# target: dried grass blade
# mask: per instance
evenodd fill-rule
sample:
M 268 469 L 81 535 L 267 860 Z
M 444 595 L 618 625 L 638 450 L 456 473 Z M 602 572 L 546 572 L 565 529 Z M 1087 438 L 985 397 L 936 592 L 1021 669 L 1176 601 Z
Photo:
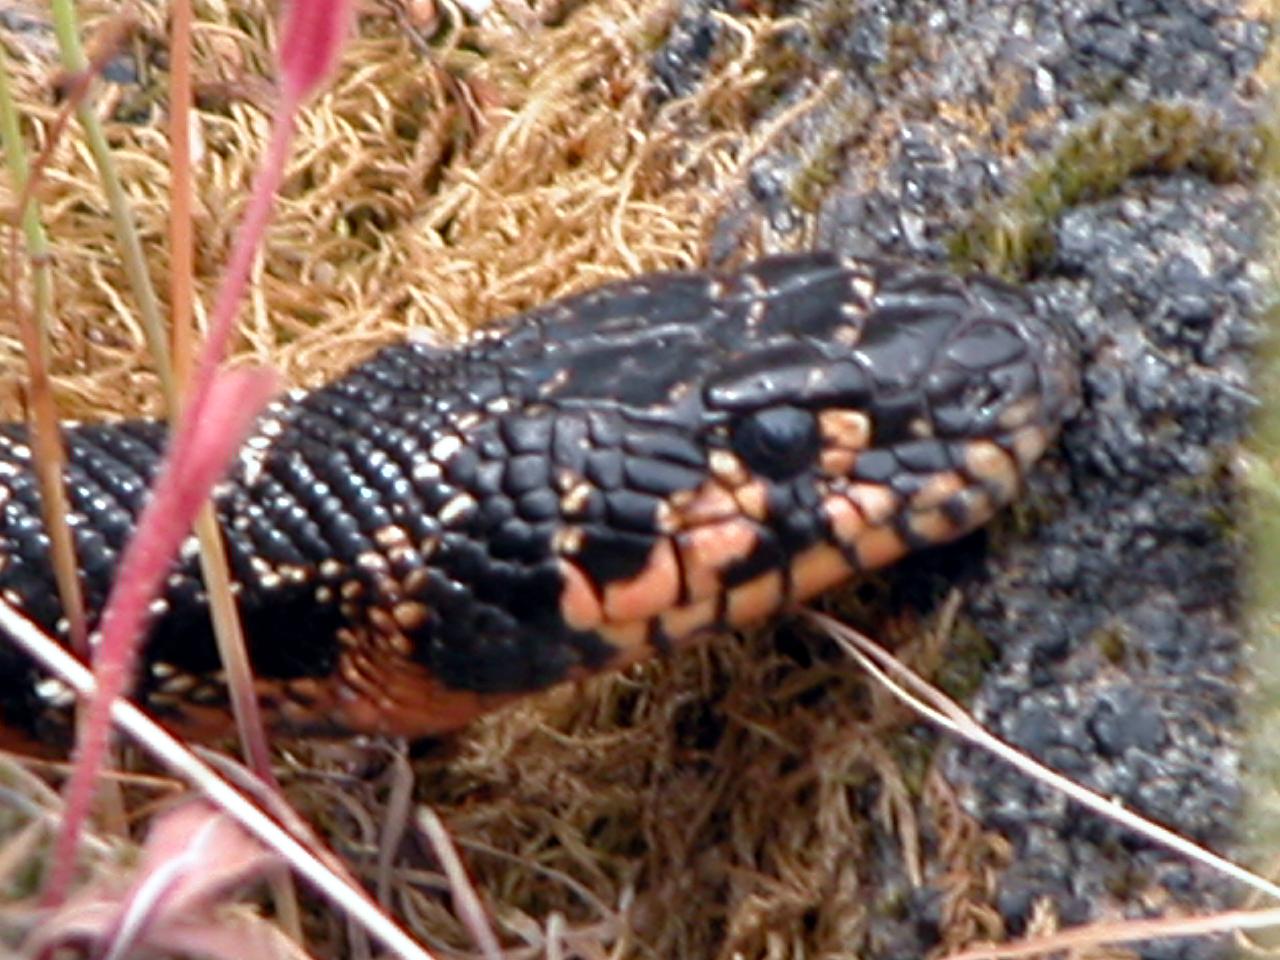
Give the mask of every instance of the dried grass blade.
M 64 456 L 58 433 L 58 420 L 48 373 L 50 351 L 48 329 L 54 310 L 50 248 L 34 192 L 43 163 L 31 171 L 9 82 L 9 65 L 0 47 L 0 134 L 9 170 L 20 200 L 10 225 L 9 306 L 19 330 L 28 367 L 32 413 L 31 423 L 37 476 L 40 485 L 43 517 L 50 538 L 55 582 L 68 624 L 68 633 L 73 647 L 82 653 L 88 651 L 83 598 L 77 571 L 74 543 L 67 521 L 68 505 L 61 474 Z M 15 225 L 21 223 L 32 268 L 33 314 L 23 309 L 18 291 L 18 256 Z M 56 147 L 57 140 L 56 132 L 50 139 L 41 160 Z
M 397 956 L 409 960 L 433 960 L 432 956 L 384 914 L 364 891 L 344 881 L 311 851 L 173 737 L 127 700 L 117 700 L 111 707 L 112 719 L 160 763 L 193 784 L 198 790 L 280 856 L 321 893 L 360 924 Z M 25 651 L 84 698 L 95 698 L 97 689 L 92 672 L 55 641 L 47 637 L 0 598 L 0 631 L 18 643 Z
M 1026 957 L 1044 956 L 1096 946 L 1254 930 L 1280 926 L 1280 908 L 1255 911 L 1238 911 L 1165 919 L 1116 921 L 1085 925 L 1056 934 L 1037 938 L 1019 944 L 982 946 L 947 955 L 941 960 L 1013 960 Z
M 999 757 L 1038 781 L 1058 790 L 1076 802 L 1154 842 L 1207 866 L 1268 896 L 1280 899 L 1280 886 L 1258 875 L 1150 820 L 1134 813 L 1113 800 L 1079 785 L 1050 769 L 988 732 L 957 704 L 940 691 L 930 685 L 865 636 L 827 615 L 807 610 L 805 616 L 824 630 L 847 652 L 901 700 L 935 723 Z
M 426 836 L 448 880 L 458 915 L 467 928 L 485 960 L 502 960 L 502 950 L 490 925 L 484 909 L 445 826 L 436 813 L 428 807 L 420 807 L 415 818 L 418 826 Z

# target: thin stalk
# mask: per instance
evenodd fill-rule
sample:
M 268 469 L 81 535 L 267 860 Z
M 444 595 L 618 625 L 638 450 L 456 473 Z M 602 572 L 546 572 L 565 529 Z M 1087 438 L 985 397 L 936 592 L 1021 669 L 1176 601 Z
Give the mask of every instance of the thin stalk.
M 37 203 L 29 188 L 30 168 L 9 81 L 9 67 L 4 51 L 0 46 L 0 137 L 16 195 L 25 198 L 20 219 L 33 274 L 33 315 L 21 309 L 17 286 L 18 258 L 16 249 L 11 249 L 10 303 L 22 335 L 29 373 L 33 448 L 41 451 L 34 464 L 39 479 L 44 520 L 51 541 L 52 565 L 58 594 L 68 622 L 68 630 L 73 648 L 83 656 L 88 650 L 82 591 L 78 575 L 73 538 L 68 524 L 69 506 L 62 476 L 64 453 L 59 437 L 57 418 L 48 372 L 51 353 L 48 330 L 54 312 L 51 252 Z
M 116 725 L 136 740 L 152 757 L 195 787 L 272 850 L 288 860 L 292 867 L 322 894 L 364 928 L 400 960 L 432 960 L 432 955 L 382 912 L 367 893 L 344 880 L 293 835 L 137 708 L 125 699 L 113 702 L 110 712 Z M 97 691 L 93 674 L 60 646 L 47 638 L 32 624 L 0 598 L 0 631 L 11 637 L 51 673 L 74 689 L 81 698 L 94 699 Z
M 193 370 L 195 334 L 191 308 L 194 301 L 193 267 L 191 123 L 191 32 L 193 19 L 190 0 L 175 0 L 172 16 L 170 110 L 171 186 L 170 192 L 171 312 L 173 359 L 178 383 L 185 386 Z M 276 787 L 243 639 L 240 621 L 233 599 L 225 547 L 212 505 L 206 505 L 197 516 L 195 531 L 201 543 L 201 563 L 210 603 L 210 611 L 223 662 L 229 665 L 229 687 L 241 746 L 252 770 L 267 784 Z M 300 913 L 295 890 L 286 871 L 273 871 L 270 883 L 278 916 L 296 943 L 302 940 Z
M 192 279 L 194 272 L 192 217 L 194 179 L 191 153 L 192 125 L 191 121 L 192 89 L 191 41 L 193 14 L 190 0 L 173 0 L 170 44 L 169 137 L 171 183 L 169 224 L 171 337 L 174 374 L 181 388 L 189 379 L 194 352 L 195 333 L 192 320 L 194 296 Z
M 255 771 L 267 781 L 272 776 L 241 625 L 229 587 L 230 579 L 220 532 L 209 508 L 195 526 L 201 545 L 201 564 L 211 600 L 215 637 L 227 672 L 233 710 L 244 751 Z M 158 301 L 127 200 L 112 160 L 110 146 L 87 97 L 77 106 L 76 113 L 93 156 L 108 201 L 127 276 L 138 303 L 142 326 L 156 365 L 170 423 L 174 425 L 181 411 L 178 384 Z M 77 24 L 71 0 L 51 0 L 53 25 L 65 69 L 75 74 L 86 69 L 88 62 L 78 36 Z M 190 293 L 181 309 L 190 310 Z M 189 147 L 189 133 L 180 149 Z
M 83 98 L 76 108 L 76 114 L 93 157 L 108 203 L 127 277 L 138 303 L 142 325 L 155 361 L 166 405 L 171 417 L 180 406 L 160 305 L 148 271 L 142 245 L 132 218 L 129 202 L 112 160 L 110 146 L 89 98 Z M 86 69 L 89 64 L 79 39 L 76 18 L 71 0 L 51 0 L 52 21 L 63 64 L 68 71 L 77 74 Z
M 20 260 L 15 223 L 9 224 L 9 305 L 21 337 L 28 370 L 29 396 L 29 426 L 34 468 L 41 493 L 41 514 L 50 540 L 51 566 L 58 595 L 66 620 L 70 646 L 82 656 L 88 656 L 88 633 L 74 539 L 69 523 L 70 505 L 62 473 L 65 455 L 49 371 L 51 351 L 48 329 L 55 312 L 51 254 L 34 189 L 64 125 L 55 124 L 47 147 L 33 168 L 28 160 L 9 80 L 8 63 L 0 46 L 0 135 L 20 209 L 14 212 L 22 225 L 32 276 L 34 313 L 27 313 L 19 291 Z M 121 837 L 128 832 L 122 793 L 114 782 L 101 793 L 99 810 L 110 830 Z
M 1133 812 L 1116 800 L 1080 785 L 991 734 L 954 701 L 932 686 L 871 640 L 852 628 L 831 617 L 812 610 L 804 610 L 806 618 L 818 626 L 898 699 L 941 728 L 961 737 L 1088 809 L 1163 847 L 1227 876 L 1272 899 L 1280 900 L 1280 886 L 1269 879 L 1185 838 L 1173 831 Z

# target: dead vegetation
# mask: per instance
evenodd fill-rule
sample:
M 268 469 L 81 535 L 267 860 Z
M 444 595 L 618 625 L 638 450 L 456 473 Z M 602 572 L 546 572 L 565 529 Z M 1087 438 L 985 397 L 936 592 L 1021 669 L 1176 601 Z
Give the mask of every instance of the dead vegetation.
M 550 695 L 478 724 L 446 749 L 415 764 L 416 798 L 439 812 L 462 851 L 495 931 L 514 956 L 560 955 L 662 957 L 824 957 L 876 942 L 875 915 L 899 917 L 916 908 L 912 885 L 924 879 L 945 893 L 929 907 L 949 946 L 1000 934 L 998 915 L 987 906 L 994 868 L 1007 854 L 1000 840 L 976 832 L 931 764 L 931 747 L 910 713 L 867 685 L 843 655 L 807 640 L 762 635 L 715 644 L 670 662 Z M 364 5 L 341 71 L 307 113 L 243 325 L 240 355 L 276 364 L 294 384 L 314 384 L 411 329 L 453 338 L 487 320 L 612 277 L 697 263 L 722 192 L 737 184 L 772 77 L 759 56 L 772 22 L 760 15 L 691 98 L 655 107 L 647 93 L 648 60 L 672 16 L 665 5 L 602 0 L 555 10 L 500 6 L 472 24 L 452 4 Z M 39 194 L 54 247 L 58 288 L 54 381 L 64 417 L 158 413 L 155 387 L 90 162 L 73 136 L 60 150 Z M 269 125 L 271 13 L 263 2 L 204 3 L 196 36 L 198 125 L 196 289 L 207 307 Z M 157 278 L 167 269 L 163 11 L 145 6 L 130 61 L 139 82 L 103 88 L 100 101 Z M 303 747 L 287 754 L 289 796 L 366 878 L 377 876 L 377 849 L 395 768 L 378 749 Z M 391 907 L 427 945 L 447 955 L 475 949 L 412 822 L 408 838 L 384 881 Z M 51 122 L 50 64 L 36 34 L 5 35 L 34 143 Z M 0 318 L 0 415 L 21 414 L 20 350 L 15 332 Z M 308 948 L 318 955 L 355 954 L 342 919 L 313 906 L 307 918 Z M 939 664 L 944 640 L 907 621 L 886 628 L 922 670 Z M 98 869 L 109 875 L 131 854 L 108 842 Z M 29 868 L 8 873 L 11 894 L 30 890 Z M 90 30 L 118 7 L 103 1 L 85 18 Z

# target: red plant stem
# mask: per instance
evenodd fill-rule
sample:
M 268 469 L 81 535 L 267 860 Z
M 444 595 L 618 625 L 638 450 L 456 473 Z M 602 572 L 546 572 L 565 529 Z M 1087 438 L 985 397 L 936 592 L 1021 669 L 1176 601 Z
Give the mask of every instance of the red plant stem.
M 126 546 L 101 625 L 101 641 L 95 656 L 97 691 L 82 725 L 72 773 L 64 790 L 65 813 L 43 899 L 47 906 L 63 902 L 72 875 L 81 825 L 88 812 L 94 784 L 107 750 L 112 702 L 126 691 L 133 676 L 139 650 L 136 641 L 145 631 L 151 602 L 159 593 L 170 564 L 195 515 L 257 416 L 276 388 L 276 377 L 267 371 L 229 371 L 210 382 L 207 418 L 186 418 L 163 463 L 135 533 Z
M 246 213 L 238 230 L 215 304 L 208 336 L 195 377 L 189 416 L 201 418 L 207 406 L 210 386 L 234 332 L 237 313 L 249 281 L 253 261 L 263 242 L 273 209 L 275 197 L 283 178 L 299 101 L 284 93 L 276 111 L 267 153 L 255 176 Z M 238 622 L 217 623 L 229 636 L 239 638 L 238 650 L 224 651 L 223 659 L 239 735 L 251 767 L 265 781 L 274 783 L 261 714 Z M 206 581 L 226 580 L 227 563 L 224 550 L 214 548 L 214 554 L 203 562 Z M 210 540 L 220 535 L 211 510 L 205 508 L 198 521 L 200 532 Z M 235 618 L 235 609 L 224 611 L 214 608 L 211 613 Z
M 267 154 L 256 175 L 248 204 L 225 271 L 180 427 L 172 434 L 171 445 L 152 495 L 123 556 L 119 572 L 102 619 L 102 641 L 94 660 L 99 688 L 77 749 L 77 762 L 64 791 L 66 811 L 43 901 L 49 906 L 63 902 L 72 877 L 80 830 L 108 743 L 110 703 L 128 690 L 137 658 L 137 639 L 144 634 L 148 606 L 194 516 L 191 495 L 205 496 L 249 426 L 246 418 L 229 449 L 218 429 L 229 426 L 216 394 L 234 375 L 218 375 L 218 365 L 227 350 L 255 256 L 270 219 L 275 195 L 283 180 L 285 161 L 299 104 L 297 98 L 285 92 L 276 113 Z M 245 403 L 224 399 L 243 414 Z M 209 463 L 215 451 L 223 454 L 221 463 Z
M 149 501 L 126 548 L 102 621 L 102 639 L 94 661 L 98 689 L 81 730 L 73 773 L 65 788 L 65 814 L 43 900 L 47 906 L 61 903 L 71 882 L 82 823 L 87 816 L 98 771 L 106 754 L 112 703 L 126 692 L 131 681 L 150 607 L 181 541 L 191 527 L 196 513 L 274 388 L 274 378 L 258 373 L 220 373 L 257 251 L 261 245 L 281 183 L 297 113 L 303 98 L 314 88 L 332 64 L 340 47 L 349 10 L 345 0 L 293 0 L 286 20 L 281 52 L 282 83 L 267 153 L 254 178 L 247 207 L 222 278 L 205 341 L 179 426 L 171 433 L 170 444 Z M 247 722 L 261 727 L 255 698 L 249 697 Z M 247 676 L 241 690 L 252 689 Z
M 193 283 L 192 194 L 193 172 L 191 153 L 192 118 L 191 47 L 192 15 L 191 0 L 174 0 L 170 42 L 172 65 L 170 92 L 170 212 L 169 217 L 171 333 L 173 376 L 180 390 L 190 381 L 194 360 L 196 333 L 192 319 L 194 297 Z M 270 757 L 245 649 L 243 633 L 231 593 L 226 551 L 212 506 L 206 504 L 197 517 L 195 527 L 201 546 L 201 566 L 210 601 L 209 609 L 227 675 L 232 708 L 242 748 L 250 764 L 262 779 L 272 781 Z M 181 411 L 172 410 L 169 417 L 175 420 Z
M 203 413 L 218 366 L 225 355 L 235 326 L 235 317 L 247 286 L 254 259 L 271 217 L 275 195 L 283 181 L 285 164 L 299 102 L 283 91 L 275 116 L 266 157 L 255 175 L 247 207 L 222 278 L 209 325 L 209 330 L 194 377 L 188 408 L 192 416 L 198 417 Z

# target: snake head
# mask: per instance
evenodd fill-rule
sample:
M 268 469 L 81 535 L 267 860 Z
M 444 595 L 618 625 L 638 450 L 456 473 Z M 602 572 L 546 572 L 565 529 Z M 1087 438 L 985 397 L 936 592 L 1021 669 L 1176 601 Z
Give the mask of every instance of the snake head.
M 1013 458 L 1017 471 L 1026 471 L 1052 440 L 1063 420 L 1074 412 L 1078 394 L 1077 374 L 1068 344 L 1059 330 L 1039 313 L 1027 292 L 982 275 L 964 278 L 903 268 L 882 269 L 853 355 L 871 387 L 870 409 L 874 411 L 870 445 L 908 463 L 923 457 L 938 464 L 962 461 L 966 444 L 993 443 Z
M 1026 470 L 1042 454 L 1077 403 L 1077 378 L 1069 344 L 1023 291 L 985 276 L 963 277 L 888 261 L 828 260 L 825 275 L 813 270 L 788 285 L 766 274 L 758 284 L 774 292 L 775 302 L 761 311 L 750 344 L 707 381 L 704 403 L 727 419 L 726 446 L 748 472 L 773 490 L 768 519 L 784 541 L 816 543 L 829 570 L 863 570 L 887 564 L 911 549 L 949 541 L 977 527 L 1015 496 Z M 826 530 L 794 531 L 803 502 L 817 506 Z M 792 267 L 786 258 L 761 262 L 755 270 L 778 274 Z M 788 487 L 797 508 L 789 512 L 775 490 Z M 816 589 L 795 591 L 797 598 L 829 585 L 824 576 Z M 824 287 L 825 302 L 805 291 Z

